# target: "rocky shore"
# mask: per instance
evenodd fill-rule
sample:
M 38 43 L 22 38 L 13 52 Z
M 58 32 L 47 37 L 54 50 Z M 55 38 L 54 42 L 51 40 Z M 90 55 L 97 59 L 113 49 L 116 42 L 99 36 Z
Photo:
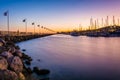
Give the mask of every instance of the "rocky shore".
M 20 49 L 21 48 L 14 43 L 18 42 L 31 39 L 35 38 L 35 36 L 14 37 L 10 37 L 6 36 L 8 37 L 1 37 L 0 40 L 0 80 L 49 80 L 49 77 L 38 79 L 40 78 L 34 78 L 32 75 L 34 74 L 38 76 L 45 75 L 49 75 L 50 71 L 46 69 L 39 69 L 38 67 L 34 66 L 32 70 L 30 66 L 31 65 L 31 61 L 34 60 L 29 56 L 24 53 L 25 49 L 24 48 L 22 52 Z M 43 36 L 47 36 L 49 35 L 45 35 Z M 38 37 L 40 36 L 36 36 L 36 38 Z
M 0 36 L 0 38 L 5 39 L 3 40 L 9 41 L 7 40 L 14 42 L 15 43 L 24 41 L 33 39 L 47 36 L 51 35 L 53 34 L 45 34 L 43 35 L 30 35 L 18 36 L 6 36 L 8 35 L 4 36 Z

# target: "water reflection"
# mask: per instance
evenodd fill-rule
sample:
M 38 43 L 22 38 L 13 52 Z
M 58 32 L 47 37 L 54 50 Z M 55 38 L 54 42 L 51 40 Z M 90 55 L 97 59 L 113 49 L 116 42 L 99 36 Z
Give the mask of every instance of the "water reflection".
M 36 39 L 24 42 L 19 43 L 20 47 L 27 50 L 26 52 L 34 58 L 33 65 L 34 66 L 38 66 L 41 68 L 46 68 L 51 70 L 50 79 L 53 80 L 120 80 L 120 48 L 120 42 L 119 44 L 120 38 L 105 38 L 101 37 L 97 38 L 85 37 L 74 37 L 66 35 L 54 35 L 48 37 Z M 37 61 L 39 59 L 42 61 Z

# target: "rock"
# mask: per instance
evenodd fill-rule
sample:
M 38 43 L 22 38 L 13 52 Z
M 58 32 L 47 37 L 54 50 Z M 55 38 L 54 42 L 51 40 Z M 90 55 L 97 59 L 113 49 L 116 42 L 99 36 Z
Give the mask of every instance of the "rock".
M 40 75 L 46 75 L 50 73 L 50 70 L 44 69 L 42 69 L 38 71 L 37 74 Z
M 12 71 L 8 70 L 0 70 L 0 80 L 18 80 L 18 77 L 16 73 Z
M 0 47 L 4 45 L 2 44 L 4 43 L 0 42 Z
M 50 70 L 44 69 L 39 69 L 38 67 L 34 67 L 33 70 L 37 75 L 46 75 L 50 73 Z
M 28 57 L 28 60 L 30 61 L 34 60 L 30 57 Z
M 20 47 L 19 46 L 15 46 L 15 49 L 20 50 Z
M 5 46 L 6 44 L 6 42 L 2 39 L 0 37 L 0 46 Z
M 9 52 L 11 49 L 11 48 L 7 46 L 5 51 Z
M 25 77 L 20 71 L 19 76 L 19 80 L 25 80 Z
M 22 58 L 24 59 L 28 59 L 29 56 L 24 53 L 21 54 L 23 54 Z
M 31 75 L 33 72 L 29 66 L 28 69 L 25 65 L 22 72 L 24 75 Z
M 8 65 L 7 61 L 4 57 L 0 56 L 0 70 L 2 70 L 7 69 Z
M 32 61 L 33 59 L 27 55 L 23 53 L 21 54 L 23 54 L 22 58 L 25 60 Z
M 15 54 L 16 49 L 14 47 L 10 47 L 10 48 L 9 52 L 13 54 L 14 52 Z
M 5 51 L 5 47 L 1 46 L 0 47 L 0 54 Z
M 29 61 L 25 61 L 26 65 L 31 65 L 31 62 Z
M 22 72 L 23 68 L 23 64 L 20 58 L 16 56 L 14 57 L 13 58 L 11 62 L 10 67 L 10 68 L 16 72 L 19 72 L 17 73 Z
M 36 60 L 39 62 L 42 60 L 38 59 Z
M 5 35 L 5 41 L 10 41 L 10 36 L 9 35 Z
M 7 59 L 13 56 L 10 52 L 5 51 L 1 53 L 0 56 L 2 56 L 6 58 Z
M 26 51 L 26 49 L 22 49 L 22 51 Z
M 22 57 L 23 54 L 22 53 L 20 50 L 16 50 L 15 53 L 16 56 Z
M 16 49 L 14 47 L 8 46 L 6 49 L 6 51 L 12 53 L 12 54 L 15 53 Z
M 38 67 L 34 67 L 33 70 L 33 72 L 37 73 L 39 70 L 39 68 Z
M 15 47 L 15 45 L 12 41 L 8 41 L 6 44 L 6 45 L 11 47 Z
M 31 68 L 29 67 L 26 69 L 29 74 L 33 73 L 32 72 Z
M 9 52 L 5 51 L 1 54 L 0 55 L 1 56 L 5 57 L 8 63 L 9 64 L 10 64 L 13 57 L 13 55 Z

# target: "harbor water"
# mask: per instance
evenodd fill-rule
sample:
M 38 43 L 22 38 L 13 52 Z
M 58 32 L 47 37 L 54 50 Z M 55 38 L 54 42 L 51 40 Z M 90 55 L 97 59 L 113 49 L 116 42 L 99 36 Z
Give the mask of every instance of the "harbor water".
M 19 45 L 21 49 L 26 49 L 26 51 L 25 53 L 29 55 L 33 58 L 32 65 L 33 66 L 37 66 L 41 69 L 48 69 L 51 71 L 50 76 L 50 80 L 120 80 L 120 38 L 118 37 L 88 37 L 84 36 L 74 37 L 69 35 L 65 35 L 59 34 L 58 35 L 54 35 L 46 37 L 34 39 L 18 43 L 17 45 Z

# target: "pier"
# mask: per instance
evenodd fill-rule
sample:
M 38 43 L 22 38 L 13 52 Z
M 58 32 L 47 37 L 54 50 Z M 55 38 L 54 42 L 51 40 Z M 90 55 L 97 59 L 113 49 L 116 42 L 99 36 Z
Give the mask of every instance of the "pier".
M 53 35 L 54 34 L 45 34 L 43 35 L 31 35 L 19 36 L 0 36 L 0 38 L 4 39 L 5 41 L 9 41 L 7 40 L 14 42 L 14 43 L 28 40 L 42 37 Z

